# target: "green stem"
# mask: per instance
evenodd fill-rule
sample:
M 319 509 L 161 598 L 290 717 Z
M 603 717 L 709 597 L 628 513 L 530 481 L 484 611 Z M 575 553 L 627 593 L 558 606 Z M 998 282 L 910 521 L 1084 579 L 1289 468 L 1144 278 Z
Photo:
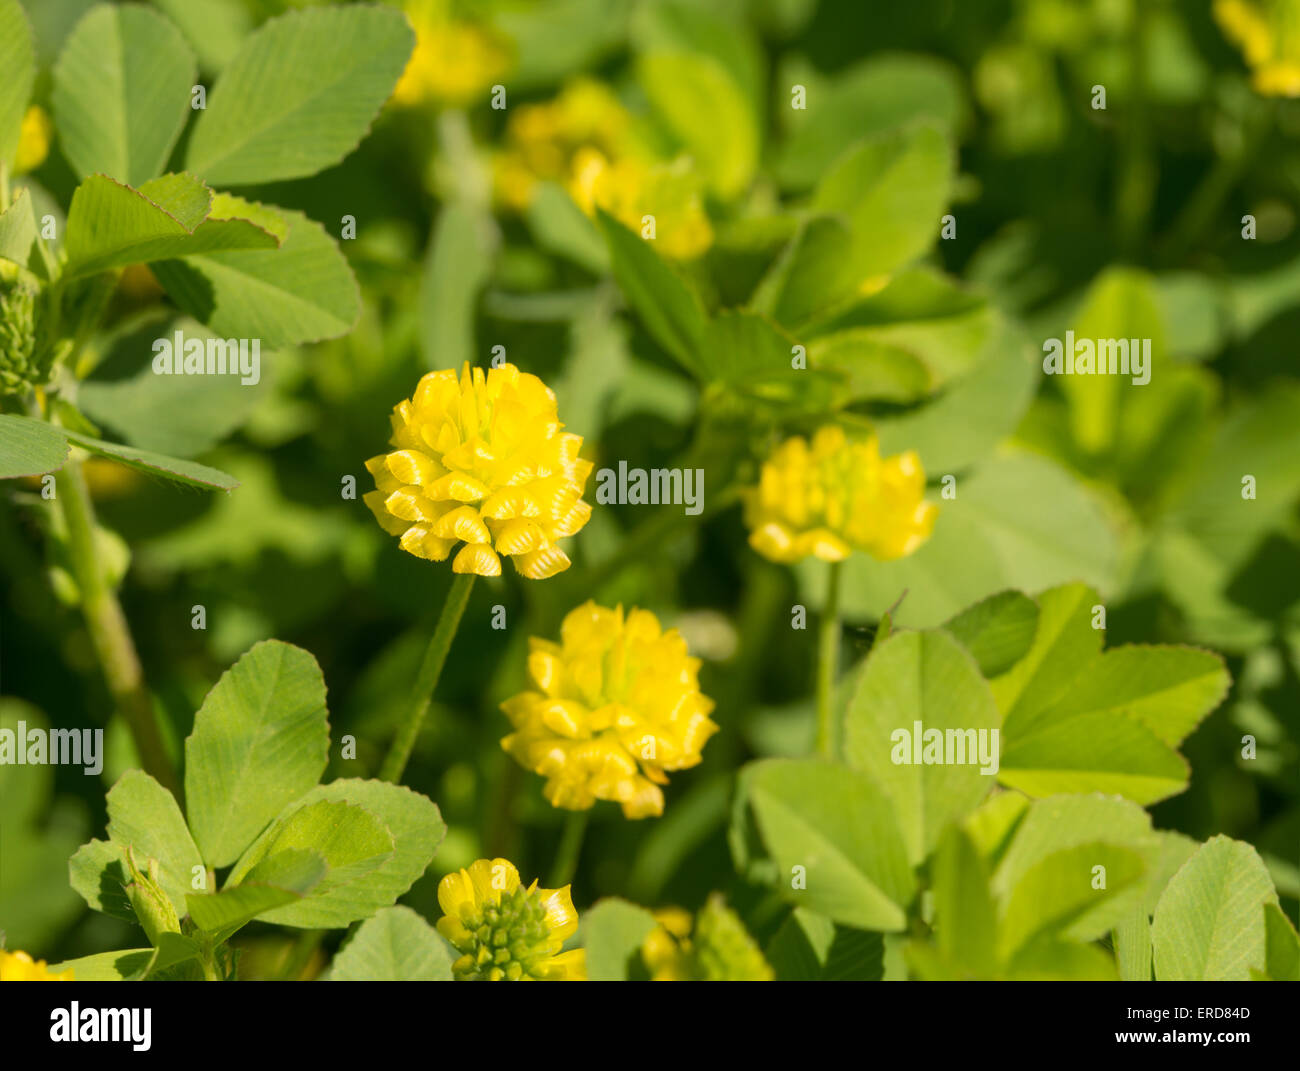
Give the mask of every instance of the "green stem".
M 712 473 L 722 469 L 724 476 L 719 490 L 709 492 L 700 514 L 688 515 L 681 506 L 662 506 L 649 518 L 624 536 L 617 552 L 606 559 L 585 568 L 569 582 L 581 588 L 587 597 L 594 597 L 598 589 L 622 573 L 628 566 L 655 556 L 665 543 L 678 529 L 692 523 L 698 526 L 741 499 L 743 489 L 735 480 L 732 466 L 717 463 L 717 452 L 710 446 L 717 434 L 710 414 L 706 409 L 702 421 L 696 430 L 693 440 L 679 463 L 685 469 L 702 468 Z
M 743 638 L 730 662 L 729 670 L 710 693 L 716 702 L 718 711 L 734 711 L 730 731 L 720 733 L 710 744 L 708 760 L 714 768 L 733 768 L 742 764 L 745 746 L 745 728 L 760 705 L 755 700 L 758 677 L 770 652 L 773 629 L 781 624 L 788 630 L 790 602 L 787 571 L 756 554 L 747 554 L 744 559 L 741 600 L 735 615 L 737 635 Z
M 625 536 L 617 552 L 607 559 L 592 566 L 581 578 L 591 596 L 606 583 L 616 577 L 631 564 L 644 561 L 680 527 L 684 526 L 687 518 L 681 507 L 663 506 L 646 522 L 639 525 Z
M 492 790 L 491 799 L 485 823 L 486 827 L 483 840 L 487 855 L 491 857 L 503 856 L 508 858 L 513 856 L 516 841 L 513 810 L 515 798 L 523 781 L 524 769 L 511 758 L 505 762 Z
M 1241 146 L 1234 152 L 1218 154 L 1211 168 L 1188 198 L 1171 226 L 1160 250 L 1166 263 L 1177 262 L 1198 246 L 1204 232 L 1213 226 L 1219 217 L 1224 202 L 1258 155 L 1273 127 L 1274 111 L 1262 109 L 1263 117 L 1246 125 Z
M 617 576 L 631 564 L 645 560 L 671 536 L 688 522 L 699 523 L 731 505 L 740 499 L 740 487 L 732 485 L 715 494 L 699 516 L 688 515 L 678 506 L 662 506 L 654 516 L 628 533 L 617 552 L 609 558 L 592 566 L 581 575 L 582 583 L 590 595 Z
M 84 618 L 113 703 L 126 719 L 144 770 L 180 799 L 181 789 L 163 742 L 150 695 L 145 686 L 140 663 L 123 610 L 99 562 L 96 551 L 94 507 L 86 485 L 80 461 L 70 459 L 56 478 L 57 493 L 67 530 L 67 548 L 74 577 L 78 585 Z
M 283 965 L 277 973 L 277 980 L 300 980 L 303 972 L 314 957 L 324 938 L 326 931 L 321 930 L 303 931 L 292 946 Z
M 839 612 L 840 562 L 833 562 L 828 564 L 826 596 L 818 631 L 817 694 L 817 752 L 824 758 L 832 758 L 835 750 L 834 731 L 834 697 L 837 679 L 841 632 Z
M 571 812 L 567 817 L 553 866 L 549 884 L 549 888 L 560 888 L 571 883 L 576 871 L 589 821 L 589 810 Z
M 400 727 L 381 768 L 380 779 L 394 783 L 400 781 L 413 749 L 453 640 L 467 604 L 475 578 L 474 574 L 456 574 L 453 581 L 419 670 L 406 718 Z
M 203 975 L 203 981 L 222 981 L 223 977 L 217 966 L 215 959 L 215 948 L 209 946 L 205 948 L 202 954 L 198 957 Z
M 1114 199 L 1116 211 L 1116 238 L 1125 255 L 1135 258 L 1143 248 L 1158 177 L 1158 169 L 1151 146 L 1147 84 L 1146 58 L 1149 35 L 1149 15 L 1146 0 L 1137 0 L 1133 12 L 1134 24 L 1128 42 L 1128 69 L 1130 85 L 1130 98 L 1121 139 L 1119 167 L 1116 172 Z
M 449 200 L 458 200 L 481 213 L 486 213 L 490 205 L 492 187 L 491 176 L 483 156 L 476 147 L 467 113 L 459 109 L 448 109 L 438 113 L 435 122 L 435 133 L 444 170 L 441 176 L 444 196 Z

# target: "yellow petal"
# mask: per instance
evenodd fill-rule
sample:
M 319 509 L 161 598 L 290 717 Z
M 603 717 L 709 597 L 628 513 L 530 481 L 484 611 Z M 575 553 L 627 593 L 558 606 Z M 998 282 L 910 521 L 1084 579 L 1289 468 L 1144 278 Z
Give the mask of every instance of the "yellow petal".
M 586 954 L 586 949 L 579 948 L 555 956 L 546 962 L 544 968 L 548 980 L 567 981 L 587 981 Z
M 414 450 L 400 450 L 389 454 L 385 459 L 385 465 L 388 470 L 400 483 L 408 485 L 420 485 L 431 484 L 443 474 L 442 467 L 425 453 Z
M 427 560 L 440 561 L 445 560 L 455 544 L 454 540 L 442 539 L 432 534 L 427 526 L 419 525 L 412 525 L 402 534 L 400 545 L 403 550 L 416 556 Z
M 384 503 L 387 496 L 379 490 L 363 494 L 363 501 L 371 511 L 385 531 L 392 535 L 400 535 L 406 531 L 409 526 L 409 522 L 393 515 L 386 508 Z
M 19 142 L 14 159 L 14 174 L 22 174 L 36 169 L 44 162 L 48 154 L 53 132 L 53 124 L 44 110 L 38 106 L 32 105 L 27 109 L 20 126 Z
M 503 520 L 519 517 L 536 517 L 541 515 L 541 509 L 535 500 L 523 489 L 516 487 L 507 487 L 495 492 L 482 503 L 481 512 L 484 517 Z
M 555 545 L 552 544 L 513 558 L 517 571 L 527 579 L 546 579 L 569 568 L 571 562 L 567 555 Z
M 587 523 L 590 518 L 592 510 L 591 504 L 580 498 L 568 512 L 564 514 L 550 525 L 550 534 L 552 538 L 566 537 L 576 534 Z
M 433 534 L 441 538 L 475 544 L 491 544 L 491 537 L 487 527 L 480 518 L 477 510 L 467 505 L 447 511 L 432 527 Z
M 453 561 L 453 572 L 463 574 L 473 574 L 481 576 L 501 576 L 501 563 L 496 553 L 487 544 L 465 544 Z
M 486 903 L 499 901 L 502 894 L 512 892 L 520 883 L 517 870 L 507 859 L 477 859 L 470 867 L 445 875 L 438 887 L 438 899 L 444 915 L 457 919 L 476 913 Z
M 383 505 L 389 513 L 408 522 L 429 521 L 436 519 L 434 504 L 416 489 L 411 487 L 401 487 L 387 496 Z
M 495 540 L 495 546 L 499 553 L 507 555 L 519 555 L 533 551 L 545 546 L 548 541 L 538 524 L 534 521 L 523 518 L 517 518 L 506 522 L 500 529 Z
M 529 654 L 527 663 L 529 675 L 539 689 L 548 695 L 553 695 L 562 677 L 563 660 L 560 652 L 543 650 L 535 650 Z
M 436 480 L 424 490 L 427 497 L 436 501 L 445 501 L 450 500 L 469 503 L 479 502 L 489 494 L 489 489 L 479 480 L 468 474 L 460 472 L 451 472 Z
M 588 735 L 584 731 L 584 726 L 587 721 L 588 712 L 585 706 L 573 700 L 560 700 L 556 699 L 537 704 L 535 710 L 545 726 L 553 732 L 565 737 L 572 738 Z
M 571 899 L 571 886 L 566 885 L 558 890 L 539 889 L 538 894 L 545 910 L 545 921 L 551 932 L 551 936 L 562 941 L 575 933 L 578 927 L 578 915 Z
M 652 914 L 662 927 L 675 937 L 684 938 L 689 937 L 693 923 L 693 917 L 690 912 L 678 906 L 671 905 L 654 910 Z
M 10 952 L 0 949 L 0 981 L 67 981 L 74 980 L 74 972 L 70 970 L 57 974 L 50 971 L 44 960 L 35 960 L 28 954 L 22 950 Z

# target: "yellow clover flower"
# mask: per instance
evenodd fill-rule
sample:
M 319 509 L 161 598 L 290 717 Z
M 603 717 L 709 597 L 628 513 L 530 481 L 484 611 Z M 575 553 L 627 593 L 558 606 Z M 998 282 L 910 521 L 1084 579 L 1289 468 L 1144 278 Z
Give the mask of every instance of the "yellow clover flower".
M 13 167 L 15 175 L 33 171 L 40 167 L 47 157 L 53 134 L 53 128 L 50 118 L 40 106 L 32 105 L 27 109 L 21 124 L 19 141 Z
M 875 436 L 853 442 L 836 424 L 820 427 L 810 442 L 798 435 L 782 443 L 762 467 L 759 484 L 745 494 L 745 508 L 751 547 L 775 562 L 792 563 L 811 555 L 831 563 L 843 560 L 854 550 L 862 550 L 879 560 L 892 560 L 911 554 L 930 537 L 938 507 L 924 500 L 925 476 L 918 456 L 913 450 L 882 459 Z
M 465 365 L 458 379 L 453 369 L 430 372 L 421 379 L 412 398 L 396 405 L 392 417 L 394 451 L 365 462 L 378 487 L 363 498 L 385 530 L 400 537 L 401 549 L 428 560 L 444 561 L 458 542 L 464 544 L 453 561 L 453 571 L 493 577 L 501 573 L 500 555 L 513 556 L 518 573 L 530 579 L 544 579 L 568 568 L 570 560 L 554 541 L 574 534 L 586 524 L 592 508 L 581 497 L 593 463 L 578 458 L 582 437 L 562 431 L 554 394 L 540 379 L 509 364 L 485 370 Z
M 532 201 L 538 181 L 552 181 L 568 185 L 574 157 L 583 147 L 593 147 L 606 154 L 621 154 L 631 149 L 627 138 L 631 117 L 615 94 L 604 84 L 588 78 L 578 78 L 566 84 L 555 98 L 548 101 L 525 104 L 511 110 L 504 138 L 504 148 L 495 159 L 495 182 L 497 196 L 514 211 L 524 211 Z
M 657 247 L 668 258 L 687 261 L 700 256 L 713 244 L 714 233 L 703 203 L 698 179 L 683 159 L 673 164 L 649 163 L 631 156 L 609 161 L 597 150 L 589 148 L 578 152 L 574 162 L 574 173 L 568 190 L 586 214 L 594 217 L 597 206 L 637 233 L 641 233 L 646 216 L 654 217 L 654 235 Z
M 440 933 L 462 954 L 453 965 L 454 976 L 461 980 L 586 980 L 585 950 L 560 951 L 565 940 L 577 930 L 578 918 L 568 885 L 558 890 L 538 889 L 536 880 L 525 889 L 515 866 L 506 859 L 478 859 L 470 867 L 445 876 L 438 886 L 438 899 L 444 915 L 436 924 Z
M 523 766 L 548 779 L 543 792 L 554 807 L 576 810 L 591 808 L 597 799 L 619 802 L 628 819 L 662 814 L 664 801 L 660 786 L 668 781 L 665 771 L 685 769 L 700 763 L 702 746 L 719 727 L 708 717 L 715 704 L 698 690 L 699 659 L 688 657 L 685 641 L 675 628 L 664 632 L 654 614 L 644 610 L 607 609 L 589 601 L 568 613 L 561 627 L 561 644 L 531 637 L 528 671 L 536 690 L 524 691 L 501 704 L 516 731 L 501 740 L 503 748 Z
M 637 138 L 632 116 L 607 85 L 581 77 L 569 83 L 550 101 L 519 106 L 508 119 L 504 149 L 495 158 L 494 179 L 497 198 L 514 211 L 523 211 L 531 204 L 538 182 L 549 181 L 562 185 L 586 215 L 594 217 L 598 206 L 638 233 L 646 216 L 654 216 L 657 247 L 668 258 L 683 260 L 699 257 L 712 245 L 714 234 L 704 206 L 701 181 L 685 159 L 670 163 L 660 160 Z
M 776 977 L 773 970 L 735 912 L 728 908 L 720 895 L 714 893 L 692 922 L 690 913 L 678 907 L 663 908 L 653 913 L 660 925 L 648 935 L 641 947 L 641 955 L 653 981 L 770 981 Z
M 0 981 L 67 981 L 74 980 L 74 972 L 70 970 L 56 974 L 50 972 L 44 959 L 35 961 L 24 951 L 8 952 L 0 948 Z
M 507 40 L 484 25 L 453 18 L 447 0 L 408 0 L 405 9 L 416 31 L 416 45 L 406 68 L 393 93 L 394 102 L 404 105 L 417 105 L 432 101 L 462 107 L 497 82 L 510 66 L 511 58 Z
M 644 939 L 640 950 L 643 961 L 650 973 L 652 981 L 680 981 L 693 980 L 689 952 L 689 939 L 693 922 L 690 912 L 678 907 L 665 907 L 651 912 L 659 925 Z
M 1300 97 L 1300 0 L 1215 0 L 1213 9 L 1215 17 L 1226 36 L 1236 42 L 1253 72 L 1253 86 L 1263 95 Z

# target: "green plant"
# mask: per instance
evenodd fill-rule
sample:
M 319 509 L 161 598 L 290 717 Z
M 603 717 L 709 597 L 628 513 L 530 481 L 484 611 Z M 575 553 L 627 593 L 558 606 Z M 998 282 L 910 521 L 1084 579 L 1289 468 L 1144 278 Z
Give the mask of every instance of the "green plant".
M 428 867 L 446 830 L 435 805 L 416 792 L 379 781 L 344 778 L 320 785 L 330 746 L 324 681 L 313 657 L 283 643 L 267 642 L 250 649 L 215 685 L 196 714 L 193 732 L 186 742 L 185 815 L 172 795 L 145 772 L 127 772 L 108 794 L 108 840 L 91 840 L 70 861 L 72 885 L 96 911 L 139 922 L 153 947 L 101 954 L 64 963 L 78 978 L 233 977 L 236 964 L 227 942 L 253 919 L 304 929 L 342 928 L 392 905 Z
M 394 0 L 0 1 L 0 573 L 11 596 L 0 609 L 0 978 L 1298 980 L 1300 875 L 1300 401 L 1295 362 L 1300 244 L 1298 0 L 1023 0 L 865 4 L 845 0 Z
M 38 476 L 61 469 L 57 530 L 109 687 L 127 716 L 146 770 L 175 788 L 174 773 L 143 688 L 133 642 L 95 544 L 101 538 L 79 463 L 82 450 L 191 486 L 229 491 L 239 482 L 217 469 L 135 446 L 152 432 L 157 410 L 112 398 L 80 409 L 78 385 L 105 355 L 91 339 L 110 322 L 118 331 L 131 321 L 108 303 L 123 269 L 146 263 L 176 304 L 206 329 L 168 354 L 166 373 L 212 371 L 214 336 L 220 347 L 219 377 L 197 377 L 201 387 L 184 404 L 189 422 L 208 420 L 207 435 L 183 436 L 193 454 L 219 436 L 226 417 L 219 409 L 223 378 L 240 374 L 256 383 L 259 369 L 238 363 L 229 339 L 253 340 L 270 350 L 344 334 L 360 315 L 353 273 L 325 228 L 302 215 L 219 190 L 300 178 L 337 163 L 358 144 L 401 73 L 414 41 L 409 25 L 398 13 L 373 6 L 301 12 L 269 23 L 244 43 L 208 96 L 186 38 L 165 16 L 142 6 L 98 5 L 69 34 L 53 72 L 53 111 L 67 161 L 82 180 L 71 195 L 66 214 L 46 213 L 41 224 L 27 189 L 10 201 L 5 159 L 0 158 L 0 254 L 17 274 L 4 297 L 6 404 L 18 412 L 0 415 L 5 450 L 0 477 Z M 20 77 L 6 83 L 6 114 L 22 118 L 36 60 L 31 30 L 17 0 L 4 0 L 0 13 Z M 165 171 L 192 113 L 194 117 L 179 172 Z M 103 441 L 93 420 L 103 417 L 128 439 L 126 445 Z

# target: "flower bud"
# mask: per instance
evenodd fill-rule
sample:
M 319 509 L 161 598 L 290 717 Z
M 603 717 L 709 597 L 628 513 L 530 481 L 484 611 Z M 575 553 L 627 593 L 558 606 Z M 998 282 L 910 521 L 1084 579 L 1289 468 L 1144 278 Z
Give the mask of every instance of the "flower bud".
M 37 304 L 38 288 L 34 280 L 15 266 L 0 262 L 0 394 L 18 393 L 28 384 L 41 385 L 47 380 L 49 368 L 37 359 Z
M 718 894 L 713 894 L 697 915 L 694 932 L 698 976 L 705 980 L 743 980 L 756 981 L 773 980 L 773 970 L 735 912 L 730 909 Z
M 141 872 L 135 860 L 133 848 L 128 848 L 126 856 L 132 880 L 124 889 L 139 922 L 152 945 L 157 945 L 161 933 L 180 933 L 181 929 L 176 911 L 169 897 L 158 882 L 158 860 L 152 857 L 147 860 L 148 876 Z
M 739 917 L 726 904 L 720 894 L 714 893 L 692 921 L 690 914 L 679 908 L 660 909 L 654 913 L 659 926 L 647 936 L 641 947 L 642 958 L 653 981 L 768 981 L 774 979 L 775 973 Z
M 438 898 L 445 915 L 437 922 L 437 929 L 461 954 L 452 967 L 457 980 L 579 980 L 585 978 L 585 950 L 560 951 L 566 939 L 577 930 L 578 920 L 568 885 L 556 890 L 538 888 L 537 881 L 526 887 L 521 884 L 516 867 L 505 859 L 479 859 L 466 869 L 446 875 L 439 884 Z

